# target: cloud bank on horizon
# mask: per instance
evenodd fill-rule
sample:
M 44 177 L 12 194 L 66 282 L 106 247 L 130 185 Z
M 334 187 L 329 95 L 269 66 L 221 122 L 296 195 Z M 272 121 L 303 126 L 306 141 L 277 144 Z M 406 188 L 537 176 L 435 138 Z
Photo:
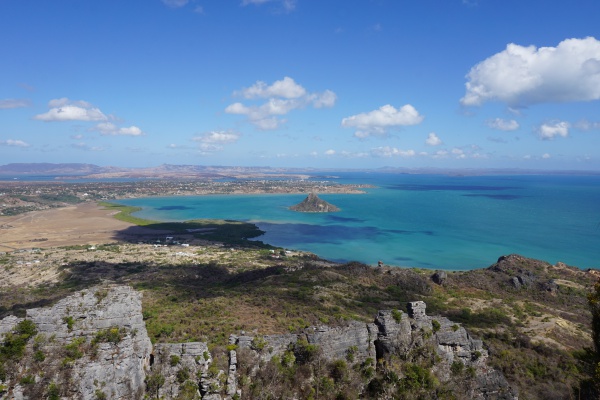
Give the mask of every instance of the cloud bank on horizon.
M 600 170 L 600 27 L 593 18 L 600 13 L 600 4 L 579 0 L 569 6 L 537 1 L 525 7 L 515 2 L 501 3 L 449 0 L 433 10 L 422 4 L 401 4 L 387 0 L 349 8 L 340 0 L 323 3 L 300 0 L 241 0 L 212 3 L 204 0 L 152 0 L 139 6 L 112 0 L 95 4 L 72 4 L 64 0 L 51 2 L 32 0 L 33 7 L 13 2 L 0 3 L 0 31 L 13 39 L 0 45 L 6 56 L 0 83 L 0 156 L 4 162 L 92 162 L 103 165 L 144 166 L 164 163 L 238 165 L 305 166 L 329 168 L 430 167 L 567 169 Z M 24 23 L 37 27 L 35 32 L 23 28 Z

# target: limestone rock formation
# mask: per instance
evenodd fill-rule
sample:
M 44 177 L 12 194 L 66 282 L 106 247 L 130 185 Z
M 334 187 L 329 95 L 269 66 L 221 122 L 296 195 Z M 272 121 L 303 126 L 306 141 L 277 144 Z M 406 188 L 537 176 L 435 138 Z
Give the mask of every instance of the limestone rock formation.
M 314 193 L 310 193 L 302 202 L 294 206 L 290 206 L 290 210 L 300 212 L 336 212 L 341 210 L 339 208 L 321 199 Z
M 23 358 L 16 368 L 7 373 L 7 398 L 18 398 L 20 393 L 25 398 L 43 398 L 50 387 L 60 388 L 62 399 L 94 399 L 103 395 L 113 399 L 133 399 L 143 397 L 144 391 L 145 367 L 148 363 L 152 348 L 141 313 L 141 294 L 126 286 L 87 289 L 60 301 L 50 308 L 27 309 L 26 319 L 34 323 L 37 331 L 37 337 L 27 350 L 34 355 Z M 12 317 L 7 317 L 0 322 L 3 331 L 12 330 L 20 321 Z M 25 376 L 31 376 L 35 383 L 22 390 L 17 383 Z
M 517 399 L 517 395 L 500 372 L 487 365 L 488 353 L 481 340 L 473 339 L 465 329 L 444 317 L 434 317 L 426 315 L 426 304 L 420 300 L 407 305 L 408 314 L 397 310 L 380 310 L 373 323 L 353 321 L 342 327 L 319 326 L 306 328 L 302 333 L 264 336 L 231 335 L 225 363 L 220 369 L 216 366 L 207 344 L 199 342 L 151 345 L 142 317 L 141 294 L 126 286 L 109 286 L 84 290 L 62 300 L 52 307 L 27 310 L 26 320 L 34 323 L 38 334 L 28 342 L 22 359 L 11 361 L 0 382 L 0 399 L 28 399 L 47 398 L 52 389 L 62 399 L 98 399 L 187 398 L 215 400 L 245 398 L 238 384 L 238 369 L 255 373 L 271 359 L 291 351 L 300 358 L 302 349 L 318 349 L 318 356 L 328 362 L 346 359 L 359 364 L 379 362 L 386 363 L 423 353 L 434 354 L 436 359 L 431 371 L 442 382 L 452 382 L 452 366 L 459 365 L 473 372 L 463 390 L 470 399 Z M 0 339 L 21 325 L 24 318 L 8 317 L 0 321 Z M 244 365 L 238 366 L 238 351 L 244 353 Z

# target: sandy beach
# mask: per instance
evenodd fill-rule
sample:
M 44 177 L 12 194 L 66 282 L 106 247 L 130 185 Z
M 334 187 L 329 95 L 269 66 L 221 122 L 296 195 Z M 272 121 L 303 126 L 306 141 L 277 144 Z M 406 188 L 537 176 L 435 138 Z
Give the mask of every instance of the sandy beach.
M 36 247 L 42 248 L 82 244 L 99 244 L 112 242 L 118 239 L 117 233 L 127 230 L 127 234 L 133 236 L 154 233 L 158 231 L 136 226 L 113 218 L 114 211 L 107 210 L 95 203 L 83 203 L 75 206 L 32 212 L 15 216 L 5 217 L 0 217 L 0 251 L 10 251 L 20 249 Z

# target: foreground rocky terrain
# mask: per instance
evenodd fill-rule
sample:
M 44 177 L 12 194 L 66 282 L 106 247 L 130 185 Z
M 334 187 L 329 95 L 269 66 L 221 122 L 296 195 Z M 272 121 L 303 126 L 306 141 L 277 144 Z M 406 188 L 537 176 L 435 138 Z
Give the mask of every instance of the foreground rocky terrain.
M 398 310 L 380 310 L 372 323 L 351 322 L 344 326 L 332 327 L 324 326 L 310 327 L 297 334 L 271 335 L 230 335 L 226 364 L 221 369 L 207 343 L 195 342 L 151 344 L 142 316 L 141 294 L 126 286 L 110 285 L 83 290 L 60 301 L 52 307 L 27 310 L 25 318 L 9 317 L 0 320 L 0 333 L 3 337 L 0 377 L 0 398 L 140 399 L 146 396 L 161 398 L 307 398 L 317 396 L 328 398 L 345 393 L 375 398 L 382 396 L 389 387 L 378 385 L 374 366 L 393 372 L 393 364 L 401 361 L 413 367 L 396 378 L 400 393 L 417 391 L 433 395 L 443 388 L 469 398 L 516 399 L 517 395 L 500 372 L 489 366 L 487 351 L 480 340 L 473 339 L 465 329 L 444 317 L 426 316 L 426 303 L 420 301 L 408 303 L 408 314 Z M 293 385 L 269 375 L 269 368 L 281 369 L 298 381 Z M 422 361 L 430 365 L 426 370 L 418 366 Z M 358 375 L 353 380 L 349 380 L 351 373 Z
M 511 255 L 502 256 L 491 267 L 470 271 L 440 271 L 332 263 L 306 253 L 203 241 L 184 247 L 173 242 L 159 244 L 136 244 L 121 242 L 99 245 L 40 248 L 30 251 L 7 252 L 0 256 L 0 310 L 2 341 L 3 394 L 7 399 L 20 393 L 31 398 L 75 398 L 85 392 L 94 398 L 118 398 L 124 390 L 142 396 L 172 398 L 270 398 L 471 398 L 477 394 L 484 397 L 548 399 L 592 398 L 593 359 L 588 294 L 598 278 L 598 272 Z M 409 303 L 425 302 L 428 314 L 419 311 Z

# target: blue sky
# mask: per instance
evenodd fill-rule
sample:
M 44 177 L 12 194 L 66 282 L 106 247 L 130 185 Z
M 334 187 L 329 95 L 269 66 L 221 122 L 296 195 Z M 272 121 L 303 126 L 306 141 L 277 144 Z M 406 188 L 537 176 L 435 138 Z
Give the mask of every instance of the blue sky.
M 466 168 L 514 168 L 600 170 L 600 4 L 597 0 L 552 1 L 438 0 L 63 0 L 0 0 L 0 164 L 19 162 L 78 162 L 133 167 L 173 164 L 346 168 L 413 167 Z

